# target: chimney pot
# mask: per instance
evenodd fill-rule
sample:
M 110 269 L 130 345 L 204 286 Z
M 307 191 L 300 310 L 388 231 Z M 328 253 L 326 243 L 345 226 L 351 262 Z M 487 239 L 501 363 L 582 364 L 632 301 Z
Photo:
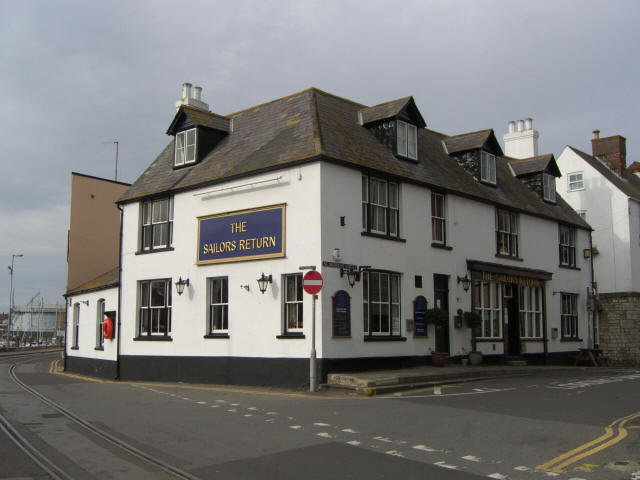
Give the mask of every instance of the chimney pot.
M 193 98 L 196 100 L 200 101 L 201 99 L 201 95 L 202 87 L 198 86 L 194 86 L 196 87 L 193 87 Z
M 524 121 L 522 120 L 518 120 L 517 123 L 517 130 L 518 132 L 522 132 L 524 129 Z
M 192 84 L 187 82 L 186 82 L 182 84 L 183 89 L 182 92 L 182 98 L 183 100 L 187 99 L 191 97 L 191 92 Z
M 599 139 L 600 130 L 594 130 L 593 133 L 594 137 L 593 138 L 595 139 Z
M 530 130 L 533 128 L 532 125 L 532 118 L 528 118 L 526 119 L 525 120 L 525 130 Z
M 516 127 L 515 121 L 510 121 L 508 124 L 508 133 L 514 133 L 515 131 L 515 125 Z

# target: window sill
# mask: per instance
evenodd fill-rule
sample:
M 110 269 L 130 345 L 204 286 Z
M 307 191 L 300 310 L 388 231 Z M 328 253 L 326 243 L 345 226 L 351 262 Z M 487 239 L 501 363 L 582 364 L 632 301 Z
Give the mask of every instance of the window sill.
M 136 252 L 135 251 L 135 255 L 143 255 L 161 252 L 173 251 L 175 247 L 163 247 L 165 248 L 161 248 L 146 250 L 140 250 Z
M 77 346 L 74 346 L 70 347 L 70 350 L 79 350 L 79 347 Z
M 406 243 L 406 239 L 404 239 L 387 235 L 363 231 L 361 234 L 363 236 L 388 240 L 399 242 Z
M 485 337 L 483 338 L 476 338 L 476 342 L 491 342 L 493 343 L 500 342 L 504 341 L 502 337 Z
M 518 261 L 520 262 L 525 261 L 521 258 L 516 256 L 512 256 L 504 254 L 496 253 L 495 256 L 497 258 L 501 258 L 505 259 Z
M 543 342 L 544 340 L 544 339 L 540 337 L 541 338 L 521 338 L 520 341 L 523 342 L 530 343 Z
M 487 186 L 494 187 L 494 188 L 497 187 L 497 182 L 492 182 L 488 180 L 480 179 L 479 182 L 480 183 Z
M 172 341 L 172 337 L 171 336 L 149 335 L 144 335 L 146 336 L 142 336 L 134 337 L 133 340 L 136 341 Z
M 429 339 L 429 336 L 427 335 L 416 335 L 414 334 L 413 338 L 416 339 Z
M 102 346 L 98 347 L 95 347 L 94 350 L 99 351 L 104 351 L 104 347 Z
M 561 264 L 559 264 L 558 267 L 560 268 L 579 271 L 581 270 L 581 268 L 573 266 Z
M 432 242 L 431 245 L 431 247 L 445 250 L 449 250 L 450 252 L 454 248 L 445 244 L 438 243 Z
M 280 335 L 276 336 L 277 339 L 304 339 L 305 335 L 302 333 L 287 333 Z
M 214 333 L 210 334 L 206 334 L 203 338 L 208 339 L 226 339 L 230 338 L 228 334 L 229 333 Z
M 397 341 L 406 341 L 407 339 L 406 337 L 398 336 L 381 336 L 365 335 L 364 337 L 364 341 L 367 342 L 376 342 Z
M 561 338 L 560 341 L 563 342 L 569 342 L 567 343 L 574 342 L 582 342 L 583 340 L 579 338 Z

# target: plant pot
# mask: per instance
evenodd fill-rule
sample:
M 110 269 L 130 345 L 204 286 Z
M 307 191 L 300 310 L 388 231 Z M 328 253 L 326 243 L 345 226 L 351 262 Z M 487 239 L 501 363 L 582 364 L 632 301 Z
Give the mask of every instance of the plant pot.
M 472 365 L 480 365 L 482 362 L 482 353 L 480 352 L 469 352 L 468 356 L 469 358 L 469 363 Z
M 443 367 L 446 363 L 448 359 L 448 354 L 445 352 L 432 352 L 431 355 L 431 364 L 434 366 Z

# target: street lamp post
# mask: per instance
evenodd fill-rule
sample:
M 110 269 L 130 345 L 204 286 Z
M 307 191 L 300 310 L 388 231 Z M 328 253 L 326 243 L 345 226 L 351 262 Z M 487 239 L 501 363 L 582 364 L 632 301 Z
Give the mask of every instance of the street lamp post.
M 7 339 L 7 343 L 6 345 L 8 350 L 10 343 L 10 335 L 12 315 L 13 305 L 13 280 L 14 266 L 15 258 L 23 257 L 23 254 L 12 254 L 12 260 L 10 268 L 9 266 L 10 276 L 10 287 L 9 304 L 9 308 L 7 324 L 7 330 L 6 335 Z

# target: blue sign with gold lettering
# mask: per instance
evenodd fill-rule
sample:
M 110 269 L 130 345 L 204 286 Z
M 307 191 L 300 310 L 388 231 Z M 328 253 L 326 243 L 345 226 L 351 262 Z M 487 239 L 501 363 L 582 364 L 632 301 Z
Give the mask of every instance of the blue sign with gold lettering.
M 208 216 L 199 218 L 198 252 L 197 259 L 197 264 L 206 264 L 269 258 L 283 257 L 285 253 L 285 205 L 272 206 Z

